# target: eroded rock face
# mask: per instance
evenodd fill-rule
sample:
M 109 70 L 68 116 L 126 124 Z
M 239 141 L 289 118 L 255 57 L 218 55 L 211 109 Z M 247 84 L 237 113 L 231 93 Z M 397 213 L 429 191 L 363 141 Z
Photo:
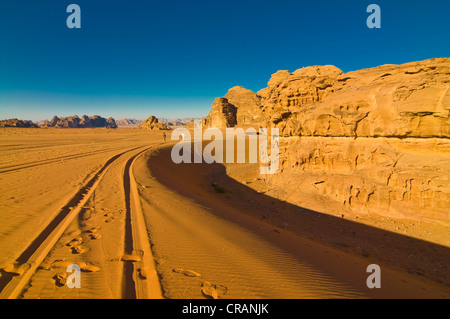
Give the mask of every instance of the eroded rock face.
M 422 139 L 411 138 L 405 140 L 394 138 L 358 138 L 304 137 L 281 141 L 280 153 L 280 171 L 273 176 L 268 176 L 271 186 L 299 205 L 312 209 L 337 215 L 342 214 L 353 216 L 369 213 L 375 213 L 389 217 L 421 219 L 449 224 L 449 214 L 450 186 L 448 181 L 450 169 L 450 141 L 436 138 Z
M 265 119 L 262 110 L 261 99 L 262 98 L 255 93 L 240 86 L 237 86 L 230 89 L 225 96 L 229 104 L 230 104 L 236 107 L 236 121 L 240 127 L 254 126 L 259 127 L 263 124 Z
M 228 106 L 221 109 L 232 109 L 229 104 L 236 107 L 236 125 L 240 126 L 264 124 L 264 126 L 278 127 L 282 136 L 311 136 L 388 137 L 450 137 L 449 119 L 450 99 L 450 59 L 432 59 L 427 61 L 409 63 L 401 65 L 388 65 L 346 73 L 333 66 L 319 66 L 303 68 L 293 72 L 279 71 L 272 75 L 267 87 L 256 93 L 241 87 L 233 87 L 225 96 Z M 223 127 L 230 124 L 228 111 L 220 112 L 222 100 L 216 100 L 209 115 L 206 119 L 210 126 Z
M 398 66 L 390 65 L 347 73 L 341 73 L 338 69 L 329 67 L 316 67 L 297 70 L 288 76 L 284 72 L 282 77 L 277 72 L 269 82 L 269 86 L 257 93 L 263 98 L 269 125 L 279 127 L 283 136 L 339 136 L 362 137 L 384 136 L 389 137 L 449 137 L 450 79 L 450 59 L 434 59 L 421 62 L 410 63 Z M 272 116 L 285 111 L 291 112 L 283 122 L 273 122 Z
M 343 212 L 356 214 L 373 213 L 391 216 L 426 219 L 450 225 L 450 187 L 449 182 L 450 158 L 450 59 L 442 58 L 397 65 L 388 65 L 346 73 L 333 66 L 318 66 L 303 68 L 293 72 L 279 71 L 272 75 L 267 87 L 256 93 L 238 87 L 230 89 L 226 96 L 227 102 L 236 107 L 236 126 L 243 127 L 253 124 L 262 127 L 278 127 L 280 134 L 280 169 L 276 175 L 266 177 L 269 184 L 285 197 L 301 206 L 338 215 Z M 214 106 L 205 121 L 207 126 L 226 127 L 223 115 L 216 111 Z
M 204 124 L 208 127 L 225 128 L 230 127 L 234 127 L 237 123 L 237 107 L 230 103 L 227 98 L 216 98 L 213 104 L 212 103 L 212 108 L 208 116 L 205 120 Z

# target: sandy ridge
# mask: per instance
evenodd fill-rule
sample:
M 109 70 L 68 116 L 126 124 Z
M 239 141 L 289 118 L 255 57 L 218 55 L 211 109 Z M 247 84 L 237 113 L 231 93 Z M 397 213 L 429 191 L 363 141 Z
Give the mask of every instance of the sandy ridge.
M 127 204 L 127 214 L 129 214 L 131 226 L 132 248 L 132 254 L 140 256 L 140 260 L 133 263 L 133 277 L 136 299 L 159 299 L 163 298 L 161 288 L 157 274 L 156 269 L 151 250 L 145 220 L 140 202 L 140 197 L 136 181 L 133 172 L 133 165 L 137 159 L 149 149 L 145 149 L 129 159 L 125 165 L 124 180 L 125 192 L 130 193 L 126 198 L 130 201 Z

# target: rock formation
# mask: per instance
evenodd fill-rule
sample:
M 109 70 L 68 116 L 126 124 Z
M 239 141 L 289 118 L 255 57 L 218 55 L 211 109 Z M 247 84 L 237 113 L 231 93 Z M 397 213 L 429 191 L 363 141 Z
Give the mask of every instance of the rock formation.
M 0 123 L 0 127 L 21 127 L 25 128 L 34 127 L 34 128 L 38 127 L 36 124 L 31 121 L 29 121 L 19 120 L 15 118 L 13 119 L 1 120 Z
M 423 219 L 450 224 L 450 186 L 448 182 L 450 169 L 450 59 L 441 58 L 398 65 L 387 65 L 345 73 L 333 66 L 318 66 L 302 68 L 293 72 L 279 71 L 272 75 L 267 87 L 256 93 L 239 87 L 231 88 L 224 98 L 216 99 L 209 114 L 204 120 L 206 127 L 227 127 L 240 126 L 277 127 L 280 133 L 280 170 L 273 176 L 268 176 L 267 180 L 278 192 L 291 201 L 308 208 L 340 214 L 344 212 L 356 215 L 366 213 L 377 213 L 382 215 Z
M 86 115 L 84 115 L 80 118 L 76 115 L 73 116 L 65 117 L 58 118 L 60 117 L 55 116 L 49 121 L 45 121 L 41 122 L 39 126 L 42 127 L 68 128 L 99 128 L 103 127 L 108 128 L 117 128 L 115 121 L 112 117 L 106 119 L 100 116 L 96 115 L 89 117 Z
M 230 89 L 225 96 L 229 103 L 236 107 L 236 121 L 240 127 L 253 126 L 259 127 L 264 121 L 264 115 L 261 109 L 261 97 L 251 91 L 239 86 L 237 86 Z
M 140 125 L 139 128 L 146 129 L 155 130 L 153 129 L 165 130 L 169 130 L 170 128 L 164 123 L 160 123 L 156 117 L 152 115 Z
M 213 104 L 212 103 L 212 108 L 204 124 L 209 127 L 215 127 L 219 128 L 234 127 L 237 123 L 237 108 L 233 105 L 228 102 L 227 98 L 216 98 Z

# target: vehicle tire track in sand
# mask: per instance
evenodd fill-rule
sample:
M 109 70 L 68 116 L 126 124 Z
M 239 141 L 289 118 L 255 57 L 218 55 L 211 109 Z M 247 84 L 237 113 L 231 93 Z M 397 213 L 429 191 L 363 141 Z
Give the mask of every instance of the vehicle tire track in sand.
M 18 297 L 34 273 L 72 221 L 83 209 L 83 207 L 89 199 L 112 164 L 124 154 L 143 147 L 139 146 L 122 152 L 110 158 L 93 176 L 84 186 L 79 189 L 76 193 L 37 237 L 20 255 L 12 267 L 16 269 L 20 269 L 19 273 L 2 270 L 2 275 L 0 279 L 0 299 L 13 299 Z
M 11 172 L 43 165 L 55 163 L 62 161 L 68 160 L 77 159 L 89 156 L 96 155 L 103 153 L 111 152 L 117 150 L 117 148 L 108 148 L 110 149 L 98 150 L 94 151 L 68 155 L 62 156 L 55 158 L 38 161 L 25 163 L 17 165 L 13 165 L 0 167 L 0 174 L 4 173 Z
M 151 250 L 147 231 L 136 182 L 133 173 L 133 164 L 138 157 L 149 149 L 140 152 L 129 159 L 125 165 L 123 181 L 124 185 L 126 208 L 125 252 L 127 256 L 134 256 L 126 260 L 125 271 L 126 281 L 125 294 L 125 298 L 148 299 L 158 299 L 162 298 L 162 293 Z

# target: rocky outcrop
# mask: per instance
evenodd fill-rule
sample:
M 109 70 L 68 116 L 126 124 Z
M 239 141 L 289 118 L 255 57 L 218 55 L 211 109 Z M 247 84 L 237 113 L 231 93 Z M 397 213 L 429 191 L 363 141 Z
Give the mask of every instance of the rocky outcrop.
M 148 129 L 153 130 L 157 129 L 162 130 L 169 130 L 170 128 L 164 123 L 159 122 L 157 118 L 154 116 L 152 115 L 140 125 L 139 128 L 144 129 Z
M 207 127 L 215 127 L 219 128 L 234 127 L 237 123 L 237 108 L 233 104 L 229 103 L 227 98 L 216 98 L 213 104 L 212 103 L 212 108 L 207 118 L 205 119 L 204 124 Z
M 263 124 L 265 119 L 262 110 L 261 97 L 255 93 L 240 86 L 237 86 L 230 89 L 225 96 L 229 103 L 236 107 L 236 121 L 240 127 L 246 127 L 251 126 L 254 127 L 259 127 Z
M 44 121 L 38 124 L 41 127 L 68 128 L 117 128 L 115 121 L 112 117 L 106 119 L 100 116 L 96 115 L 90 117 L 86 115 L 84 115 L 80 118 L 76 115 L 72 116 L 66 117 L 59 117 L 55 116 L 49 121 Z
M 315 210 L 356 217 L 361 214 L 374 213 L 390 217 L 419 219 L 449 224 L 449 206 L 450 186 L 448 182 L 450 167 L 450 141 L 435 138 L 423 139 L 412 138 L 404 140 L 395 138 L 360 138 L 304 137 L 287 140 L 283 138 L 280 143 L 280 171 L 273 176 L 268 177 L 273 188 L 292 202 Z
M 387 65 L 346 73 L 333 66 L 318 66 L 302 68 L 293 72 L 279 71 L 272 75 L 267 87 L 256 93 L 238 87 L 230 89 L 225 98 L 236 110 L 236 125 L 228 120 L 229 114 L 218 112 L 217 98 L 204 122 L 209 127 L 249 126 L 250 122 L 260 127 L 277 127 L 280 133 L 280 170 L 273 176 L 267 176 L 267 182 L 285 198 L 307 208 L 333 213 L 337 215 L 375 213 L 390 216 L 425 219 L 450 225 L 450 186 L 448 182 L 450 166 L 450 59 L 442 58 L 397 65 Z
M 107 119 L 101 117 L 97 115 L 95 115 L 91 117 L 84 115 L 81 119 L 79 125 L 83 127 L 89 128 L 102 127 L 113 128 L 117 128 L 117 125 L 112 117 L 110 117 Z
M 36 124 L 31 121 L 29 121 L 19 120 L 15 118 L 13 119 L 1 120 L 0 123 L 0 127 L 16 127 L 27 128 L 34 127 L 34 128 L 38 127 Z
M 239 87 L 232 88 L 225 97 L 228 103 L 236 107 L 236 125 L 241 126 L 260 124 L 264 122 L 264 126 L 278 127 L 282 136 L 336 136 L 361 137 L 450 137 L 449 115 L 450 95 L 450 59 L 432 59 L 421 62 L 416 62 L 399 65 L 388 65 L 346 73 L 333 66 L 319 66 L 303 68 L 293 72 L 279 71 L 272 75 L 267 87 L 256 93 Z M 206 119 L 210 126 L 223 127 L 228 114 L 217 112 L 217 99 Z
M 362 137 L 449 137 L 450 74 L 450 64 L 448 59 L 438 59 L 421 62 L 410 63 L 398 66 L 388 65 L 370 69 L 346 73 L 342 73 L 335 69 L 316 67 L 317 75 L 312 74 L 310 68 L 301 69 L 281 79 L 277 77 L 269 82 L 269 87 L 257 92 L 265 101 L 270 126 L 279 127 L 283 136 L 337 136 Z M 279 116 L 283 112 L 287 115 L 283 122 L 278 122 Z

